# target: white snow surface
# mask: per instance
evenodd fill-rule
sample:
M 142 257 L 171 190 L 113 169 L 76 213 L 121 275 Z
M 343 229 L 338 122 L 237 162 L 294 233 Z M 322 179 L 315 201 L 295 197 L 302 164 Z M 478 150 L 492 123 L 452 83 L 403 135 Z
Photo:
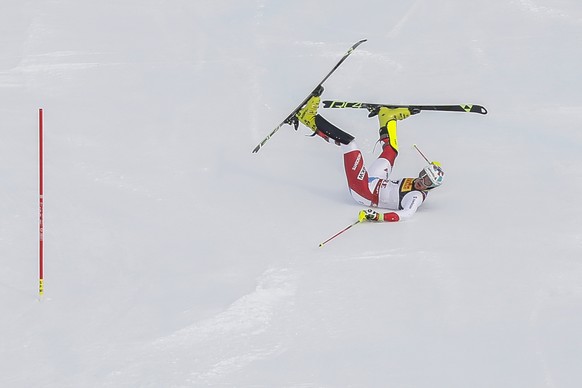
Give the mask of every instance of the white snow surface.
M 396 1 L 152 0 L 4 0 L 0 8 L 0 387 L 447 387 L 575 388 L 582 382 L 582 130 L 582 4 L 579 0 Z M 326 83 L 324 98 L 415 104 L 476 103 L 488 107 L 489 115 L 424 112 L 399 123 L 400 154 L 394 175 L 413 176 L 426 164 L 412 148 L 414 143 L 446 169 L 446 180 L 411 220 L 399 223 L 359 224 L 320 249 L 318 244 L 354 221 L 360 208 L 348 195 L 339 148 L 308 136 L 309 130 L 283 127 L 257 155 L 250 151 L 295 107 L 356 40 L 367 39 Z M 370 163 L 377 138 L 377 121 L 362 110 L 322 110 L 323 116 L 354 135 Z M 38 297 L 38 108 L 45 114 L 45 296 Z

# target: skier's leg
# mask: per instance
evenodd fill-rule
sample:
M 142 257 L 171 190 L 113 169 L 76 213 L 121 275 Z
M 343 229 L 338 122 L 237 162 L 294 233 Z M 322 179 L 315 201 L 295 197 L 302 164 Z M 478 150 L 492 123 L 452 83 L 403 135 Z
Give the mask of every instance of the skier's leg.
M 331 143 L 333 141 L 336 145 L 345 144 L 349 144 L 354 138 L 354 137 L 335 126 L 317 113 L 320 101 L 320 96 L 313 96 L 308 101 L 304 107 L 296 114 L 297 119 L 313 131 L 317 135 L 321 137 L 325 140 Z
M 370 166 L 368 173 L 370 177 L 374 178 L 387 179 L 392 171 L 394 164 L 396 158 L 398 153 L 390 145 L 388 141 L 381 141 L 383 149 L 378 157 Z
M 380 127 L 379 132 L 381 145 L 383 149 L 377 160 L 370 166 L 369 173 L 370 177 L 377 177 L 383 179 L 387 179 L 392 170 L 396 158 L 398 154 L 397 120 L 402 120 L 410 116 L 410 111 L 406 108 L 389 109 L 385 107 L 379 107 L 378 116 Z
M 348 145 L 341 145 L 344 159 L 344 167 L 348 185 L 352 197 L 359 203 L 365 206 L 371 206 L 377 203 L 377 199 L 374 195 L 370 187 L 375 187 L 375 182 L 370 182 L 368 173 L 364 165 L 364 161 L 361 152 L 355 142 L 356 141 L 351 141 Z
M 318 114 L 315 117 L 316 130 L 315 133 L 319 136 L 323 138 L 327 141 L 331 143 L 330 139 L 333 140 L 336 145 L 346 145 L 355 140 L 353 136 L 343 131 L 325 119 L 325 118 Z

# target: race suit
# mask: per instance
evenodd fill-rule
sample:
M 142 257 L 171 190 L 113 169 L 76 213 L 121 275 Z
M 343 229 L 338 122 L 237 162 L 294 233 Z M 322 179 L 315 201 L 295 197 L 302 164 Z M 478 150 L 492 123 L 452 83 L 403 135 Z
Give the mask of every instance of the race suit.
M 344 165 L 349 189 L 352 196 L 357 202 L 365 206 L 394 210 L 380 215 L 381 220 L 393 222 L 406 219 L 412 216 L 428 195 L 428 191 L 421 191 L 414 188 L 414 178 L 404 178 L 396 180 L 389 180 L 389 176 L 392 170 L 397 153 L 391 146 L 385 145 L 382 152 L 367 171 L 361 152 L 355 142 L 351 140 L 350 144 L 341 144 L 344 158 Z

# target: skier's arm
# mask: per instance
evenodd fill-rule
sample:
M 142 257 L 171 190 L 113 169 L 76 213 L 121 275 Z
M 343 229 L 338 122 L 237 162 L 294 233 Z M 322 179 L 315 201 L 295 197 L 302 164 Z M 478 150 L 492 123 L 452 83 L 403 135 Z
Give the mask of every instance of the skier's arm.
M 379 213 L 373 210 L 369 209 L 366 211 L 361 211 L 359 217 L 360 221 L 364 220 L 384 222 L 395 222 L 407 219 L 411 217 L 422 203 L 423 199 L 422 192 L 414 191 L 407 194 L 402 200 L 401 204 L 404 209 L 401 210 L 383 213 Z

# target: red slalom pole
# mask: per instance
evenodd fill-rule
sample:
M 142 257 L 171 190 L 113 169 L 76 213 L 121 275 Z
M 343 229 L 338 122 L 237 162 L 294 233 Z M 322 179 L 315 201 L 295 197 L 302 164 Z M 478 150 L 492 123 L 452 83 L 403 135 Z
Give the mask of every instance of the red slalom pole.
M 319 244 L 319 247 L 321 247 L 325 244 L 341 234 L 362 221 L 359 220 L 350 225 L 345 228 L 331 237 L 325 241 Z
M 43 228 L 44 224 L 43 203 L 44 181 L 43 151 L 43 110 L 41 107 L 39 110 L 39 296 L 42 297 L 44 293 L 44 244 L 44 233 Z

